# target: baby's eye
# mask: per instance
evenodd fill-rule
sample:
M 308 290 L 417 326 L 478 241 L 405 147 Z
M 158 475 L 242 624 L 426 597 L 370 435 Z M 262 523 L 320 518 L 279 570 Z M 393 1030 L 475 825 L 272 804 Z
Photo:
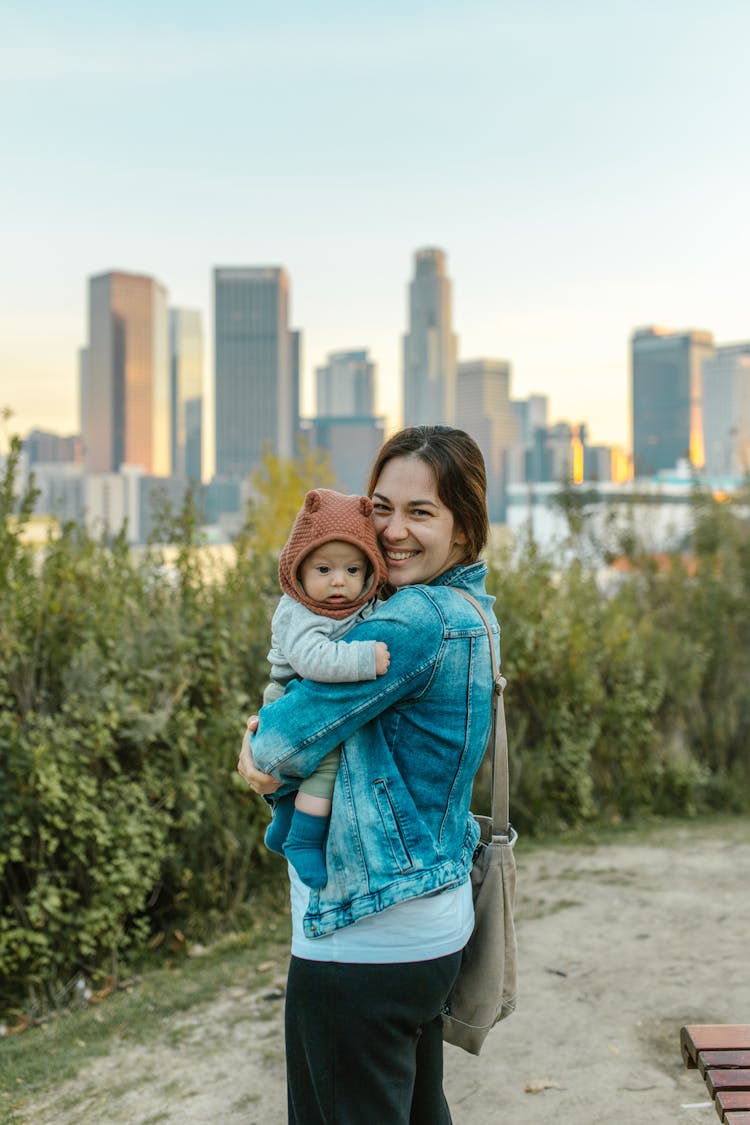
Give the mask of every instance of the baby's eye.
M 329 573 L 330 569 L 327 565 L 320 565 L 317 569 L 320 574 L 324 575 Z
M 358 565 L 353 565 L 347 568 L 350 575 L 358 575 L 361 571 L 361 567 Z

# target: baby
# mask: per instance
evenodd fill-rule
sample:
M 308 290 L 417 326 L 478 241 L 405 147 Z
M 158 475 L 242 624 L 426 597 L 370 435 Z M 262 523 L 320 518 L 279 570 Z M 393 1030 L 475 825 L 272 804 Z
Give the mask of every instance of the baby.
M 346 495 L 326 489 L 308 491 L 280 558 L 279 577 L 284 592 L 272 621 L 272 642 L 268 658 L 271 665 L 271 681 L 264 693 L 264 705 L 280 697 L 289 681 L 298 677 L 324 682 L 347 682 L 372 679 L 387 672 L 390 658 L 386 643 L 373 641 L 342 643 L 341 637 L 372 613 L 378 588 L 386 581 L 387 573 L 370 518 L 372 503 L 367 497 Z M 326 884 L 325 840 L 340 752 L 338 747 L 324 757 L 315 772 L 302 782 L 298 791 L 275 800 L 273 818 L 264 839 L 269 849 L 285 855 L 307 887 L 320 888 Z

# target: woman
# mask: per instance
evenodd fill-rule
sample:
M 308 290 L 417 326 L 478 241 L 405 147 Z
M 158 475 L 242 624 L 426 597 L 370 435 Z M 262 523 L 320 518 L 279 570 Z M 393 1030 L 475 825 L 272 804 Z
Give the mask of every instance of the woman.
M 452 987 L 474 921 L 469 875 L 478 832 L 468 812 L 473 779 L 485 749 L 489 730 L 492 675 L 486 631 L 475 610 L 456 590 L 467 590 L 489 611 L 493 600 L 485 591 L 486 566 L 477 560 L 488 534 L 485 468 L 477 445 L 465 432 L 445 427 L 416 427 L 399 432 L 381 448 L 369 481 L 373 521 L 394 594 L 348 637 L 385 641 L 392 656 L 388 673 L 378 680 L 345 685 L 302 682 L 291 685 L 282 699 L 262 710 L 250 753 L 246 742 L 238 768 L 251 787 L 263 794 L 295 787 L 335 745 L 343 744 L 327 845 L 328 882 L 321 890 L 309 892 L 290 869 L 293 935 L 286 1005 L 286 1032 L 289 1120 L 295 1125 L 443 1125 L 452 1121 L 442 1088 L 443 1067 L 441 1009 Z

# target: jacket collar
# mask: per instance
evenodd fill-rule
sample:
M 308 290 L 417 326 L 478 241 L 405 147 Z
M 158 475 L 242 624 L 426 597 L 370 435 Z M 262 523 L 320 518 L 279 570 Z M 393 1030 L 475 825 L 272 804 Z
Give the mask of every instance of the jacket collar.
M 428 585 L 435 586 L 442 586 L 469 585 L 484 578 L 487 573 L 487 564 L 481 560 L 473 563 L 455 566 L 437 577 Z

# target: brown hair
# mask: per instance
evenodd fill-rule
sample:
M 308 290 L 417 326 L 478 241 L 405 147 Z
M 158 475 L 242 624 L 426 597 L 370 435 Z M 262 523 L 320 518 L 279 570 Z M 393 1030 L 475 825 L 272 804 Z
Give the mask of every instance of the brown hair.
M 433 470 L 440 500 L 450 510 L 457 525 L 466 538 L 466 562 L 475 562 L 488 541 L 489 525 L 486 500 L 486 472 L 483 457 L 474 439 L 464 431 L 443 425 L 409 427 L 399 431 L 381 447 L 371 471 L 367 491 L 371 497 L 385 464 L 395 457 L 418 457 Z

